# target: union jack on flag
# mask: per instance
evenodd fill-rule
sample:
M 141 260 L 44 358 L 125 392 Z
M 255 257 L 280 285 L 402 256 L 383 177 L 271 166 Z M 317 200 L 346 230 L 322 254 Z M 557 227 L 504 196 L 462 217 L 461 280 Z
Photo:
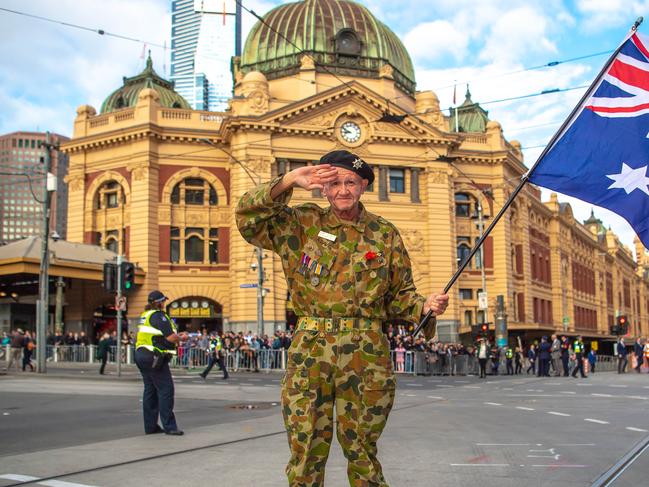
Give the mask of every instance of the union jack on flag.
M 624 42 L 608 62 L 608 68 L 592 84 L 584 101 L 548 149 L 530 171 L 528 180 L 533 183 L 611 210 L 628 221 L 646 248 L 649 248 L 649 55 L 649 38 L 634 31 Z
M 649 113 L 649 51 L 639 35 L 635 32 L 629 39 L 613 62 L 610 68 L 603 78 L 600 86 L 594 96 L 588 100 L 586 108 L 602 116 L 609 117 L 635 117 L 642 114 Z

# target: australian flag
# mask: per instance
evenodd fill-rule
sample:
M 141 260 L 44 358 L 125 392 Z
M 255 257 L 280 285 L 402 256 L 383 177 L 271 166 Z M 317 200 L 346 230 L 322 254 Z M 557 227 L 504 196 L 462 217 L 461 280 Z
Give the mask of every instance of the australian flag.
M 607 68 L 593 84 L 584 100 L 563 131 L 531 170 L 529 177 L 530 182 L 611 210 L 627 220 L 633 228 L 647 249 L 649 246 L 649 38 L 634 32 L 621 46 L 610 60 Z

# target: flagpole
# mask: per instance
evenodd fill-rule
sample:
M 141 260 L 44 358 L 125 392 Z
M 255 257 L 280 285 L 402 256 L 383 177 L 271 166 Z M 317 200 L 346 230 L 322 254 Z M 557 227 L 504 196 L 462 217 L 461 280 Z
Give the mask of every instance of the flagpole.
M 529 170 L 522 177 L 518 185 L 476 243 L 469 254 L 460 265 L 443 290 L 443 294 L 447 294 L 450 289 L 460 276 L 482 245 L 490 233 L 528 181 L 530 176 L 542 160 L 552 148 L 556 142 L 572 122 L 574 117 L 578 113 L 585 101 L 589 99 L 594 91 L 598 88 L 602 78 L 617 56 L 625 42 L 632 36 L 643 21 L 643 17 L 638 17 L 627 36 L 614 52 L 600 71 L 594 81 L 588 89 L 563 123 L 553 136 Z M 413 337 L 417 335 L 433 315 L 432 311 L 429 310 L 417 326 L 412 335 Z

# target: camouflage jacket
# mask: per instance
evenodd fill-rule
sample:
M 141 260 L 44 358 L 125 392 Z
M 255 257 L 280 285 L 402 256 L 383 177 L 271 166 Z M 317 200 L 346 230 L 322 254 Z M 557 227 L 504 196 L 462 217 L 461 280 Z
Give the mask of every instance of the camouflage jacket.
M 425 298 L 416 293 L 412 277 L 411 262 L 401 237 L 395 226 L 383 218 L 366 211 L 362 204 L 359 220 L 355 223 L 340 220 L 329 207 L 325 209 L 310 203 L 292 207 L 287 206 L 293 190 L 286 191 L 273 200 L 270 195 L 271 188 L 281 180 L 277 178 L 244 194 L 239 203 L 236 212 L 237 225 L 244 239 L 250 243 L 276 252 L 281 259 L 295 313 L 299 316 L 332 317 L 359 317 L 384 320 L 389 319 L 401 319 L 413 322 L 420 320 Z

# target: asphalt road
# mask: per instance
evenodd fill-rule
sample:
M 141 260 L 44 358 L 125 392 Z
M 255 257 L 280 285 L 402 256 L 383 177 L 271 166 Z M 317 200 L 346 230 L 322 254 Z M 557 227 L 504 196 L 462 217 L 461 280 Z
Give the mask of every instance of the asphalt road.
M 216 374 L 207 384 L 191 374 L 177 377 L 177 418 L 186 435 L 181 438 L 141 435 L 140 405 L 141 384 L 136 380 L 109 381 L 90 378 L 11 375 L 0 379 L 0 487 L 27 481 L 30 485 L 83 486 L 125 486 L 146 484 L 182 486 L 186 485 L 265 486 L 286 485 L 283 469 L 289 456 L 278 401 L 280 374 L 238 374 L 226 383 Z M 390 486 L 517 486 L 589 486 L 649 434 L 649 375 L 601 373 L 582 379 L 522 376 L 479 379 L 472 377 L 400 377 L 395 406 L 379 446 L 379 455 Z M 649 449 L 610 485 L 644 485 L 649 468 Z M 328 462 L 326 486 L 346 486 L 346 461 L 335 443 Z

